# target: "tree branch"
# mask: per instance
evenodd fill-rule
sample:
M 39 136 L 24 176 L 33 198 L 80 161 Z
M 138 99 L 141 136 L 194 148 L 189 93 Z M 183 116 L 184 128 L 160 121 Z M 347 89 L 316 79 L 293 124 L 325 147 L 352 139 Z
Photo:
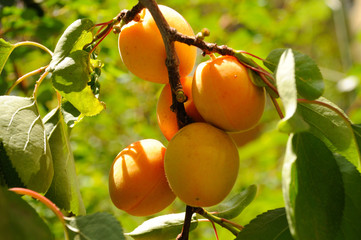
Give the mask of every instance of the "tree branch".
M 183 102 L 186 100 L 180 80 L 179 67 L 179 60 L 177 54 L 175 50 L 174 39 L 172 38 L 172 34 L 175 30 L 171 28 L 161 12 L 155 0 L 139 0 L 140 3 L 149 10 L 161 34 L 165 46 L 166 54 L 166 60 L 165 65 L 167 66 L 169 81 L 170 86 L 172 90 L 172 105 L 171 109 L 175 112 L 177 116 L 178 124 L 179 128 L 181 128 L 188 124 L 192 122 L 191 118 L 186 114 Z

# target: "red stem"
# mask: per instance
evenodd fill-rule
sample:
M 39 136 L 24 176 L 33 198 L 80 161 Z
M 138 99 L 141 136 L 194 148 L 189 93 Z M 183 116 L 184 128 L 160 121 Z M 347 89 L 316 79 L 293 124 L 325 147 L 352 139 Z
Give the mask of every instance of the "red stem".
M 65 221 L 64 216 L 60 210 L 54 203 L 44 196 L 32 190 L 23 188 L 10 188 L 9 190 L 21 195 L 27 195 L 32 197 L 38 200 L 48 207 L 48 208 L 52 210 L 62 223 L 65 225 Z

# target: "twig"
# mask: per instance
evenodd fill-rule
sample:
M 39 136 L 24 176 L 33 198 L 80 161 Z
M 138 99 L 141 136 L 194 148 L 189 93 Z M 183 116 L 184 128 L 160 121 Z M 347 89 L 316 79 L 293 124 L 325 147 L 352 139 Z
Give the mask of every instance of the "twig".
M 190 227 L 191 223 L 192 217 L 195 211 L 195 208 L 187 205 L 186 208 L 186 210 L 184 222 L 181 234 L 179 236 L 178 234 L 177 240 L 188 240 L 189 236 Z
M 206 218 L 212 222 L 216 223 L 221 226 L 232 232 L 236 237 L 242 228 L 243 230 L 243 227 L 239 225 L 227 220 L 226 222 L 224 218 L 220 218 L 208 212 L 202 208 L 198 207 L 199 208 L 195 208 L 195 212 Z
M 178 99 L 184 100 L 184 98 L 178 98 L 177 95 L 184 95 L 180 81 L 179 66 L 179 60 L 176 52 L 174 43 L 175 39 L 172 38 L 172 32 L 174 32 L 174 29 L 170 27 L 168 23 L 161 12 L 155 0 L 139 0 L 140 3 L 149 10 L 161 34 L 165 46 L 166 54 L 166 60 L 165 64 L 167 67 L 169 79 L 169 83 L 172 90 L 172 110 L 176 113 L 178 122 L 179 129 L 192 122 L 191 118 L 187 115 L 182 101 L 178 101 Z
M 45 69 L 49 66 L 46 66 L 42 67 L 26 74 L 17 79 L 13 84 L 7 91 L 5 94 L 6 95 L 10 94 L 13 89 L 20 83 L 27 78 L 31 76 L 33 76 L 42 72 L 46 70 Z

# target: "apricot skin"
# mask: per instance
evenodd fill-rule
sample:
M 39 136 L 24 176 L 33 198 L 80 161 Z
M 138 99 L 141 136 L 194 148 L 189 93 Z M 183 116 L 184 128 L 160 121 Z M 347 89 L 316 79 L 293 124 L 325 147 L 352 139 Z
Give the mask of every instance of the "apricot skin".
M 172 98 L 170 84 L 166 84 L 163 88 L 158 100 L 157 107 L 157 120 L 161 131 L 167 140 L 169 140 L 177 133 L 179 129 L 177 121 L 176 113 L 171 110 L 170 107 L 172 104 Z M 192 96 L 192 76 L 188 76 L 180 79 L 184 92 L 188 99 L 184 104 L 185 110 L 188 116 L 192 118 L 193 121 L 198 122 L 204 121 L 203 119 L 197 110 L 194 104 Z
M 184 127 L 170 140 L 165 156 L 165 171 L 170 187 L 178 198 L 188 205 L 195 207 L 206 207 L 215 205 L 222 201 L 230 192 L 236 180 L 238 174 L 239 162 L 238 150 L 233 141 L 227 133 L 207 123 L 191 123 Z
M 134 143 L 122 150 L 115 159 L 112 165 L 109 175 L 109 191 L 111 199 L 116 207 L 134 216 L 148 216 L 157 213 L 165 208 L 172 203 L 175 197 L 168 184 L 164 171 L 164 160 L 165 148 L 159 141 L 151 139 L 145 139 Z
M 236 58 L 229 56 L 224 56 L 201 63 L 197 68 L 194 76 L 192 88 L 193 98 L 195 104 L 202 117 L 208 122 L 226 131 L 243 131 L 251 128 L 258 123 L 263 113 L 265 104 L 265 96 L 264 89 L 256 86 L 251 82 L 246 69 Z
M 118 46 L 121 57 L 126 67 L 135 75 L 145 80 L 157 83 L 169 83 L 167 69 L 165 64 L 166 58 L 166 53 L 163 40 L 154 20 L 148 10 L 146 10 L 143 20 L 136 22 L 133 21 L 124 26 L 121 30 L 118 41 Z M 179 42 L 175 42 L 176 51 L 180 62 L 179 69 L 180 76 L 187 76 L 193 69 L 196 58 L 196 48 Z M 194 36 L 194 33 L 191 27 L 188 23 L 179 13 L 172 9 L 163 5 L 159 5 L 160 9 L 170 26 L 174 28 L 179 32 L 189 36 Z

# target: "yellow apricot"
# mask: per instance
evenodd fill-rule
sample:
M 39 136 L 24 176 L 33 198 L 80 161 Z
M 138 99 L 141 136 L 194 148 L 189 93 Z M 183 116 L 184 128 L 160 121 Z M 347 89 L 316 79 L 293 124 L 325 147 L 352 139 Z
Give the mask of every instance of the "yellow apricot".
M 202 117 L 208 122 L 226 131 L 241 131 L 249 129 L 256 125 L 260 119 L 263 113 L 265 104 L 265 96 L 264 89 L 256 86 L 252 83 L 248 75 L 246 67 L 239 63 L 235 57 L 229 56 L 223 56 L 201 63 L 197 68 L 194 76 L 192 88 L 193 98 L 195 104 Z
M 175 197 L 168 184 L 164 171 L 164 156 L 166 149 L 159 141 L 152 139 L 145 139 L 134 143 L 125 148 L 118 154 L 113 163 L 109 175 L 109 191 L 111 199 L 116 207 L 132 215 L 139 216 L 146 216 L 154 214 L 162 210 L 173 202 Z
M 138 22 L 133 21 L 127 24 L 121 29 L 121 33 L 119 34 L 118 45 L 121 57 L 126 67 L 135 75 L 145 80 L 157 83 L 168 83 L 168 72 L 165 63 L 166 57 L 166 53 L 162 37 L 153 18 L 148 10 L 144 10 L 146 15 Z M 176 52 L 180 61 L 179 70 L 181 76 L 187 76 L 192 70 L 194 66 L 196 58 L 196 48 L 179 42 L 175 42 Z M 170 26 L 174 28 L 181 33 L 190 36 L 194 36 L 194 33 L 191 27 L 188 23 L 179 13 L 172 9 L 162 5 L 158 5 L 161 11 Z
M 170 186 L 176 196 L 188 205 L 196 207 L 206 207 L 215 205 L 222 201 L 230 192 L 237 178 L 239 165 L 239 157 L 237 148 L 228 134 L 221 130 L 207 123 L 200 122 L 190 124 L 182 128 L 169 142 L 165 155 L 165 172 Z
M 177 121 L 176 113 L 171 110 L 170 107 L 172 104 L 172 98 L 170 84 L 166 84 L 163 88 L 158 100 L 156 112 L 157 112 L 157 120 L 161 131 L 168 141 L 170 140 L 179 129 Z M 192 76 L 187 76 L 180 79 L 184 92 L 187 97 L 187 101 L 184 104 L 185 110 L 188 115 L 192 120 L 197 122 L 204 121 L 197 110 L 194 104 L 192 97 Z

